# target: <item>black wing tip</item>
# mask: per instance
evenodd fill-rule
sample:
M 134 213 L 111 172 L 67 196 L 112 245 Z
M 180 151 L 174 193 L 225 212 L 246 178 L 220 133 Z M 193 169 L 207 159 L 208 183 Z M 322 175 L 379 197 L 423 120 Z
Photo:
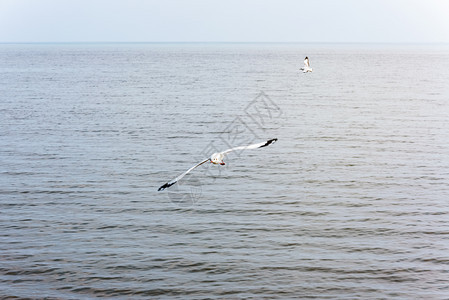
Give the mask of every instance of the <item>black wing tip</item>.
M 271 139 L 267 141 L 267 142 L 263 145 L 259 147 L 265 147 L 277 141 L 279 139 L 275 138 L 273 139 Z
M 166 183 L 160 187 L 159 187 L 158 191 L 162 191 L 167 188 L 171 186 L 177 182 L 172 182 L 174 183 Z

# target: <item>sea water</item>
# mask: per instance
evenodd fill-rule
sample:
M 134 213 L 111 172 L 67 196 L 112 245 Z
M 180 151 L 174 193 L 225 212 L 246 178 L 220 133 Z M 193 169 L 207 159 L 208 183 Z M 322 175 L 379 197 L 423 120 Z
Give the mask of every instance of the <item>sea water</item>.
M 258 44 L 2 44 L 0 50 L 0 296 L 39 299 L 141 298 L 180 299 L 448 299 L 449 289 L 449 46 L 442 45 Z M 225 158 L 226 166 L 203 164 L 171 188 L 158 193 L 159 187 L 217 151 L 263 141 L 278 137 L 277 143 L 261 149 L 233 152 Z M 314 72 L 303 74 L 299 69 L 307 55 Z

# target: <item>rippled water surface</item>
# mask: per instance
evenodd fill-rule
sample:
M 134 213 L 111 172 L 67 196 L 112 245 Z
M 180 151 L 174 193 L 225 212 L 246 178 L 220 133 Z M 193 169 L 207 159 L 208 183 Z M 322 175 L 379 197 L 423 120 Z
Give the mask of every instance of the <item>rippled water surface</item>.
M 292 299 L 449 299 L 449 46 L 317 45 L 273 45 L 184 44 L 50 45 L 0 45 L 0 297 L 63 299 L 87 299 L 98 297 L 133 299 Z M 277 137 L 279 142 L 261 149 L 229 154 L 225 166 L 203 165 L 168 190 L 158 193 L 158 187 L 217 150 Z M 307 54 L 314 73 L 303 74 L 298 70 Z

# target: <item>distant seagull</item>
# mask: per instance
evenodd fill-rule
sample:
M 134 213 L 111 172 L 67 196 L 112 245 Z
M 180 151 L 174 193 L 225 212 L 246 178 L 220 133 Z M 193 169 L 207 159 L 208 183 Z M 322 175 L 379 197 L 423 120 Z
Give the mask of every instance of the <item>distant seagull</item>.
M 303 73 L 309 72 L 312 72 L 313 70 L 310 66 L 310 65 L 308 57 L 305 57 L 304 62 L 304 67 L 303 67 L 299 69 L 303 71 Z
M 277 141 L 277 137 L 268 141 L 250 145 L 246 146 L 241 146 L 229 149 L 222 152 L 212 154 L 210 158 L 206 159 L 194 166 L 189 169 L 184 173 L 180 175 L 174 179 L 166 183 L 159 188 L 158 191 L 161 191 L 173 185 L 181 179 L 187 174 L 199 166 L 209 161 L 210 163 L 214 164 L 225 165 L 223 158 L 229 153 L 236 150 L 246 150 L 260 148 L 265 147 Z

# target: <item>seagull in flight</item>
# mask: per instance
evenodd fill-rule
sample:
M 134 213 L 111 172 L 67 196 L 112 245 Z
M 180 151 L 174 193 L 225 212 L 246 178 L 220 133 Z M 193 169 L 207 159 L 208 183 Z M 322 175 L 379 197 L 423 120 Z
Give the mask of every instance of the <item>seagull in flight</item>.
M 313 70 L 310 66 L 310 65 L 308 57 L 305 57 L 304 62 L 304 67 L 303 67 L 299 69 L 303 71 L 303 73 L 309 72 L 312 72 Z
M 159 187 L 158 191 L 161 191 L 173 185 L 181 179 L 187 174 L 204 163 L 209 162 L 216 165 L 226 165 L 223 161 L 224 157 L 229 153 L 236 150 L 244 150 L 255 149 L 265 147 L 277 141 L 277 138 L 275 138 L 267 141 L 246 146 L 242 146 L 236 147 L 220 152 L 212 154 L 211 157 L 204 160 L 192 167 L 182 174 L 170 181 Z

